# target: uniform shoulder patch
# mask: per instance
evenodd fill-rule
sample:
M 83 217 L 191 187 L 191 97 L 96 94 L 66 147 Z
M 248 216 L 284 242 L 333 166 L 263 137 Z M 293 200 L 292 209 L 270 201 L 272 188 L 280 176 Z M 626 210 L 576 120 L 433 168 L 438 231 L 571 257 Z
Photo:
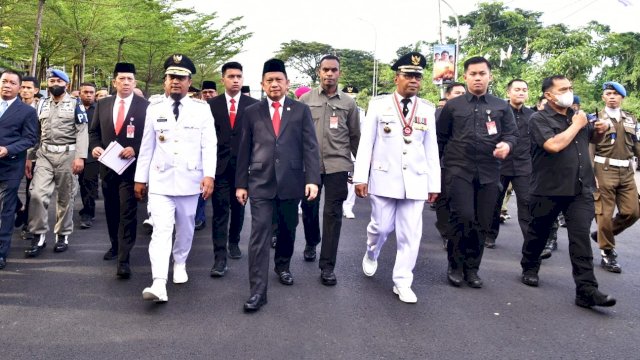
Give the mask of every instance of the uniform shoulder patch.
M 152 95 L 148 100 L 149 104 L 152 105 L 159 103 L 161 103 L 165 98 L 165 96 L 161 94 L 155 94 L 157 95 Z
M 190 99 L 197 103 L 206 104 L 207 104 L 207 102 L 203 100 L 195 98 L 192 98 Z
M 418 98 L 418 100 L 421 104 L 425 104 L 431 106 L 435 108 L 435 104 L 431 102 L 428 100 L 422 98 Z

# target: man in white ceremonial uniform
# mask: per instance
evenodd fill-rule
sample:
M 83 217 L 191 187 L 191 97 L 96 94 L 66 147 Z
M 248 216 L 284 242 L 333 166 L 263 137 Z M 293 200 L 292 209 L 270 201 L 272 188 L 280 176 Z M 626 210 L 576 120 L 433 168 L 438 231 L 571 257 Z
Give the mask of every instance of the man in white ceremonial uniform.
M 377 260 L 383 245 L 391 232 L 395 230 L 397 239 L 397 251 L 393 275 L 394 286 L 393 291 L 404 303 L 415 303 L 417 298 L 411 287 L 413 279 L 413 270 L 418 255 L 422 232 L 422 212 L 425 201 L 433 202 L 437 199 L 441 185 L 437 141 L 435 129 L 435 107 L 427 101 L 417 97 L 426 60 L 422 54 L 412 52 L 400 58 L 391 68 L 396 71 L 395 80 L 396 90 L 393 94 L 381 96 L 371 100 L 362 129 L 353 179 L 358 197 L 370 195 L 372 212 L 370 222 L 367 228 L 367 250 L 363 259 L 363 270 L 366 276 L 373 276 L 377 269 Z
M 213 117 L 208 104 L 201 100 L 188 97 L 187 93 L 192 81 L 190 76 L 197 71 L 192 62 L 186 56 L 177 54 L 169 57 L 165 63 L 165 87 L 169 88 L 170 93 L 168 98 L 161 98 L 150 104 L 147 110 L 145 126 L 135 177 L 135 196 L 140 199 L 148 193 L 148 200 L 151 216 L 154 220 L 154 228 L 149 246 L 149 253 L 152 269 L 153 285 L 143 290 L 143 299 L 164 302 L 168 300 L 166 286 L 168 276 L 170 255 L 173 254 L 173 282 L 177 284 L 187 282 L 188 278 L 185 264 L 190 251 L 194 232 L 196 207 L 199 195 L 208 200 L 213 191 L 216 166 L 217 142 Z M 175 224 L 176 235 L 172 250 L 172 235 Z

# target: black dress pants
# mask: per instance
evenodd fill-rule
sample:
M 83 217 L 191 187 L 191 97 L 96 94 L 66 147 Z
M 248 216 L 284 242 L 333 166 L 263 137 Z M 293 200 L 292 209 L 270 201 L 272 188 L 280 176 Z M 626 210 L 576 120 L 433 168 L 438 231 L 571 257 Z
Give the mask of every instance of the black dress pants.
M 120 176 L 110 173 L 106 177 L 102 182 L 102 187 L 108 231 L 112 249 L 116 251 L 118 255 L 118 262 L 123 263 L 129 263 L 129 253 L 135 244 L 137 227 L 137 203 L 134 192 L 134 182 L 131 180 L 123 180 Z
M 500 212 L 506 193 L 509 183 L 511 183 L 516 194 L 517 208 L 517 215 L 520 228 L 525 239 L 530 220 L 529 205 L 529 198 L 530 176 L 501 176 L 501 191 L 498 198 L 493 216 L 490 230 L 487 236 L 490 239 L 496 240 L 499 234 L 500 220 Z
M 593 270 L 593 256 L 589 231 L 595 213 L 593 195 L 587 192 L 572 196 L 546 196 L 530 195 L 530 210 L 531 222 L 522 249 L 522 256 L 521 265 L 524 274 L 537 274 L 541 265 L 540 255 L 547 241 L 553 223 L 562 210 L 564 214 L 567 226 L 569 245 L 569 251 L 572 267 L 572 271 L 577 293 L 588 292 L 598 286 Z
M 212 235 L 214 254 L 216 260 L 221 260 L 226 258 L 227 254 L 227 242 L 230 244 L 238 244 L 240 240 L 240 234 L 242 230 L 244 219 L 244 206 L 237 201 L 235 194 L 235 167 L 227 166 L 226 170 L 215 178 L 215 188 L 212 197 L 212 205 L 213 209 L 212 222 Z
M 97 162 L 92 162 L 86 163 L 83 171 L 79 175 L 78 179 L 83 207 L 79 212 L 80 217 L 92 219 L 95 217 L 95 201 L 98 196 L 98 180 L 100 163 L 96 161 Z
M 448 254 L 449 266 L 455 270 L 462 270 L 465 274 L 478 271 L 484 250 L 484 239 L 491 225 L 491 221 L 498 195 L 500 186 L 498 182 L 481 184 L 476 176 L 471 182 L 457 176 L 447 176 L 446 190 L 449 199 L 451 234 L 448 244 Z
M 321 249 L 319 263 L 320 269 L 333 270 L 335 266 L 337 256 L 337 252 L 341 229 L 343 212 L 342 205 L 348 195 L 348 172 L 339 172 L 328 174 L 321 174 L 321 182 L 318 187 L 318 196 L 312 201 L 302 201 L 301 206 L 303 214 L 303 220 L 305 236 L 307 245 L 315 247 L 321 242 Z M 320 198 L 322 187 L 325 191 L 323 217 L 322 236 L 320 233 L 319 216 Z

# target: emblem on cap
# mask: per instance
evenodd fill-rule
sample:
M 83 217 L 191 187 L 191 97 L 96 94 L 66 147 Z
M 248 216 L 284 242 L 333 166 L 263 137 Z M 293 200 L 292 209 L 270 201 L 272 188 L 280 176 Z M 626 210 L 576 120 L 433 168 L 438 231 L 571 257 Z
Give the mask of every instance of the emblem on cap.
M 177 55 L 173 55 L 173 60 L 175 64 L 179 64 L 182 60 L 182 55 L 181 55 L 175 54 Z
M 419 56 L 413 55 L 411 57 L 411 61 L 414 66 L 418 66 L 420 64 L 420 60 L 421 60 Z

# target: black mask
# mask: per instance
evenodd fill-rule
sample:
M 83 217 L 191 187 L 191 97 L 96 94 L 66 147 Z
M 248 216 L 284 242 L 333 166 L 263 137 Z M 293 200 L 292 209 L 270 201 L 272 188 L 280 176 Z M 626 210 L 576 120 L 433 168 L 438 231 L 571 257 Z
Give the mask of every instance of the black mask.
M 55 85 L 57 86 L 54 86 L 48 87 L 48 90 L 51 95 L 55 97 L 61 96 L 65 92 L 66 88 L 67 87 Z

